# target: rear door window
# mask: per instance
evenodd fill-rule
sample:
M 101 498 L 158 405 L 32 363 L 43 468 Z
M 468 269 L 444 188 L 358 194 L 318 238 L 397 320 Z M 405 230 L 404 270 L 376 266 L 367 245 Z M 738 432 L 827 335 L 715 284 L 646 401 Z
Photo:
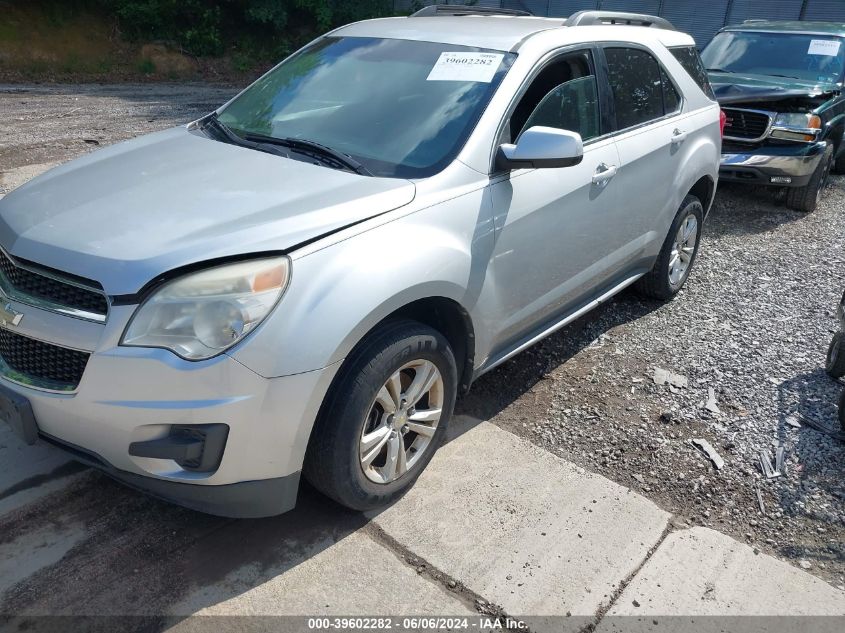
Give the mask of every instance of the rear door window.
M 715 100 L 715 96 L 711 87 L 705 67 L 698 52 L 695 47 L 690 46 L 688 47 L 675 47 L 668 49 L 710 99 Z
M 667 114 L 675 113 L 679 111 L 681 106 L 681 98 L 673 83 L 666 72 L 661 67 L 660 72 L 663 89 L 664 113 Z
M 605 49 L 608 71 L 608 79 L 612 92 L 618 130 L 640 125 L 663 117 L 667 112 L 664 105 L 664 86 L 661 74 L 662 70 L 656 59 L 646 51 L 634 48 L 610 47 Z

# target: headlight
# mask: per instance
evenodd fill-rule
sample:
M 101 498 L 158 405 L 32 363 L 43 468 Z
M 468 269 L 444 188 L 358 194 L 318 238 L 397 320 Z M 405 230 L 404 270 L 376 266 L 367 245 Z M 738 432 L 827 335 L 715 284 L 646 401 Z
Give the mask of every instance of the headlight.
M 271 311 L 282 295 L 290 279 L 290 263 L 288 257 L 275 257 L 220 266 L 184 276 L 163 286 L 141 304 L 126 329 L 120 344 L 127 346 L 154 347 L 168 349 L 188 360 L 206 359 L 219 354 L 238 342 L 257 326 Z
M 807 141 L 809 142 L 814 141 L 822 127 L 822 123 L 821 119 L 818 115 L 806 113 L 781 113 L 776 115 L 772 129 L 771 136 L 790 140 Z

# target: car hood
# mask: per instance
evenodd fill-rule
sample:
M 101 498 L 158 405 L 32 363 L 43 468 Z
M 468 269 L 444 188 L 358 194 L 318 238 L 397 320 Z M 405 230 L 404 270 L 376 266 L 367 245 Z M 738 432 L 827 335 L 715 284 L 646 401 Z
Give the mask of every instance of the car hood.
M 212 140 L 181 126 L 106 148 L 58 167 L 16 189 L 0 201 L 0 245 L 12 255 L 101 283 L 109 294 L 130 294 L 138 291 L 146 282 L 174 268 L 220 257 L 272 251 L 285 251 L 331 232 L 408 204 L 415 197 L 415 185 L 406 180 L 362 176 Z
M 743 102 L 759 102 L 784 100 L 799 97 L 816 97 L 830 93 L 837 92 L 841 89 L 835 84 L 811 82 L 792 78 L 784 78 L 762 75 L 710 72 L 709 78 L 716 97 L 720 104 L 729 104 Z

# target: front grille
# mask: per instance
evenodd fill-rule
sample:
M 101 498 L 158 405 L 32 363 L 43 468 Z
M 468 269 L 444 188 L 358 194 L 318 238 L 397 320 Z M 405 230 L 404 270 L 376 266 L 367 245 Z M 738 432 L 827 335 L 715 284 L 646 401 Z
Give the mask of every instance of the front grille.
M 0 357 L 7 367 L 4 374 L 15 381 L 60 390 L 73 390 L 78 386 L 90 355 L 88 353 L 69 349 L 29 338 L 0 328 Z
M 759 139 L 765 135 L 771 122 L 771 118 L 767 113 L 755 111 L 733 108 L 723 108 L 727 118 L 724 131 L 724 136 L 729 137 L 753 140 Z
M 53 278 L 19 266 L 0 249 L 0 272 L 9 284 L 17 293 L 60 306 L 103 316 L 107 315 L 108 307 L 105 295 L 94 290 L 89 290 L 73 284 L 63 282 Z

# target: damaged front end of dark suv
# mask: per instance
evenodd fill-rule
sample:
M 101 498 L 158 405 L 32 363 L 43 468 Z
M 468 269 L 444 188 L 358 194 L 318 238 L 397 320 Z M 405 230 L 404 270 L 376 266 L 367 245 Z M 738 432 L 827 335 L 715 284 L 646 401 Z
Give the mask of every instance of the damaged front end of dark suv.
M 786 201 L 789 207 L 806 213 L 815 210 L 831 170 L 845 173 L 845 98 L 842 91 L 845 66 L 845 23 L 751 21 L 737 26 L 730 26 L 720 31 L 702 53 L 714 92 L 726 115 L 720 172 L 720 180 L 787 188 Z

